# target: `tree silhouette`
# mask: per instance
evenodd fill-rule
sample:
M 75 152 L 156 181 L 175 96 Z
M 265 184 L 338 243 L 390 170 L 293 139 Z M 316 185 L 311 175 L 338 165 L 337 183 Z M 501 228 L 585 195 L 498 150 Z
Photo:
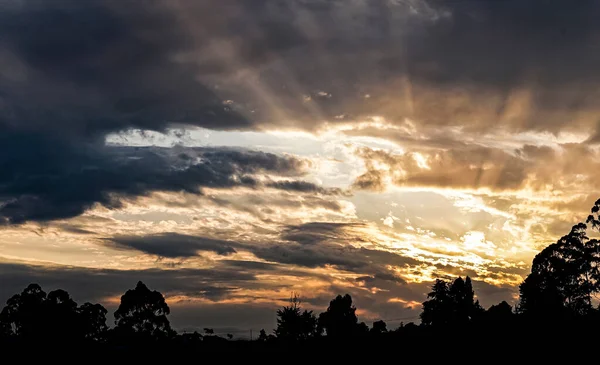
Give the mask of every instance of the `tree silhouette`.
M 520 286 L 520 302 L 518 308 L 519 312 L 530 317 L 545 318 L 551 317 L 564 318 L 571 316 L 579 316 L 589 314 L 593 308 L 592 303 L 592 296 L 600 290 L 600 277 L 598 270 L 600 263 L 600 241 L 593 239 L 589 239 L 586 232 L 587 228 L 586 224 L 580 223 L 573 226 L 569 234 L 562 237 L 555 243 L 550 245 L 535 256 L 530 274 Z M 587 220 L 592 222 L 593 227 L 599 227 L 595 215 L 590 215 Z M 597 214 L 598 204 L 592 210 L 593 214 Z
M 296 294 L 292 294 L 288 307 L 287 305 L 277 311 L 277 327 L 275 331 L 275 334 L 278 338 L 286 340 L 303 340 L 317 336 L 317 320 L 312 311 L 302 311 L 299 298 Z
M 214 330 L 211 328 L 204 328 L 203 330 L 206 336 L 207 335 L 214 335 Z
M 379 320 L 374 322 L 370 331 L 373 334 L 382 334 L 387 332 L 387 325 L 383 320 Z
M 457 325 L 464 325 L 471 321 L 476 314 L 476 309 L 474 299 L 474 293 L 470 277 L 467 276 L 464 281 L 461 277 L 457 278 L 450 287 L 449 292 L 452 302 L 452 322 Z
M 151 339 L 163 339 L 172 337 L 174 333 L 167 318 L 170 310 L 162 294 L 157 291 L 150 291 L 145 284 L 139 281 L 134 289 L 130 289 L 122 296 L 120 305 L 114 315 L 115 317 L 116 330 L 119 334 L 127 336 L 136 336 L 140 338 Z
M 43 325 L 47 331 L 52 331 L 52 335 L 56 338 L 61 338 L 63 339 L 80 337 L 79 329 L 80 325 L 80 319 L 77 312 L 77 304 L 66 291 L 59 289 L 49 293 L 44 301 L 42 311 L 44 312 Z
M 484 312 L 478 302 L 474 302 L 474 293 L 471 280 L 468 276 L 464 280 L 460 277 L 456 278 L 452 284 L 438 278 L 432 287 L 432 291 L 428 295 L 429 300 L 423 302 L 423 311 L 420 316 L 423 324 L 427 326 L 463 326 L 469 323 L 479 314 Z
M 80 327 L 83 337 L 88 340 L 96 341 L 100 341 L 104 340 L 108 329 L 106 322 L 106 318 L 107 310 L 102 305 L 86 302 L 78 308 L 77 312 L 78 312 Z
M 94 340 L 103 339 L 107 329 L 106 324 L 106 309 L 100 305 L 87 303 L 78 308 L 76 303 L 65 290 L 59 289 L 46 294 L 38 284 L 30 284 L 22 293 L 12 296 L 0 314 L 0 327 L 3 336 L 16 337 L 28 341 L 42 341 L 46 342 L 59 341 Z
M 469 291 L 464 280 L 459 276 L 451 285 L 449 291 L 452 309 L 451 308 L 452 315 L 450 321 L 456 325 L 460 325 L 469 321 L 469 316 L 473 303 L 473 296 L 472 289 Z M 468 295 L 471 294 L 470 301 L 470 306 Z
M 318 324 L 320 328 L 326 331 L 327 336 L 334 337 L 346 337 L 355 334 L 359 331 L 358 324 L 358 319 L 355 313 L 356 309 L 353 305 L 351 295 L 347 294 L 343 296 L 339 295 L 331 301 L 327 310 L 319 315 Z
M 422 323 L 428 326 L 441 326 L 446 325 L 450 322 L 452 313 L 452 303 L 447 282 L 440 279 L 436 279 L 431 291 L 427 296 L 428 300 L 423 303 L 423 311 L 420 316 Z
M 29 339 L 44 338 L 44 325 L 45 318 L 44 303 L 46 299 L 46 294 L 38 284 L 30 284 L 20 294 L 16 294 L 6 301 L 6 305 L 0 314 L 0 319 L 2 326 L 10 335 Z

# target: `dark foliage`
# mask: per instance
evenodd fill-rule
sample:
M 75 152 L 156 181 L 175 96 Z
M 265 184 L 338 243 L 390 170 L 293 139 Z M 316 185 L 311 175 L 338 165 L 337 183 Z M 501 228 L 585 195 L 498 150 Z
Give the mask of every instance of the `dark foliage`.
M 518 307 L 518 312 L 530 320 L 541 321 L 565 321 L 584 318 L 597 315 L 591 299 L 600 292 L 600 241 L 596 239 L 590 239 L 587 235 L 588 225 L 584 223 L 575 224 L 569 233 L 544 249 L 533 259 L 531 273 L 520 286 L 520 301 Z M 591 225 L 591 230 L 600 230 L 600 200 L 597 200 L 586 222 Z
M 382 334 L 387 332 L 387 325 L 383 320 L 380 320 L 373 322 L 372 328 L 370 330 L 371 333 L 374 334 Z
M 285 306 L 277 311 L 277 327 L 275 330 L 275 334 L 279 339 L 290 341 L 306 340 L 315 337 L 319 334 L 317 330 L 317 320 L 312 311 L 302 310 L 300 304 L 300 298 L 294 293 L 291 298 L 288 306 Z
M 162 294 L 156 291 L 150 291 L 145 284 L 139 281 L 134 289 L 128 290 L 121 298 L 121 303 L 114 315 L 115 317 L 115 332 L 118 336 L 125 337 L 134 337 L 137 339 L 143 339 L 164 340 L 172 337 L 176 334 L 171 328 L 167 315 L 171 312 Z
M 331 301 L 327 310 L 319 315 L 318 324 L 319 328 L 323 329 L 327 335 L 327 336 L 336 338 L 352 336 L 364 331 L 364 327 L 358 324 L 358 319 L 355 313 L 356 309 L 353 305 L 351 296 L 347 294 L 343 296 L 339 295 Z
M 82 341 L 92 341 L 99 342 L 105 340 L 107 335 L 106 316 L 107 310 L 99 304 L 85 303 L 79 307 L 66 291 L 59 289 L 46 294 L 38 284 L 30 284 L 22 293 L 12 296 L 0 314 L 0 326 L 2 337 L 11 338 L 32 342 Z
M 428 295 L 429 300 L 423 302 L 423 311 L 421 314 L 421 318 L 423 325 L 428 326 L 442 327 L 447 326 L 464 326 L 468 324 L 480 315 L 483 311 L 478 301 L 474 301 L 474 292 L 472 286 L 471 279 L 467 276 L 465 280 L 460 277 L 454 280 L 451 284 L 438 278 L 432 287 L 432 291 Z

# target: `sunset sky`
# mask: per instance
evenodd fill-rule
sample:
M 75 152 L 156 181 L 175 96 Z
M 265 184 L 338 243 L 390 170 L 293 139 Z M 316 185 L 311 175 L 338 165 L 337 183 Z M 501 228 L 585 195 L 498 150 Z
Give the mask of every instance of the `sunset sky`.
M 416 321 L 433 279 L 470 275 L 483 307 L 518 299 L 518 285 L 528 273 L 533 256 L 584 218 L 600 193 L 600 87 L 600 1 L 469 0 L 90 0 L 82 1 L 0 0 L 0 303 L 34 281 L 47 291 L 66 288 L 77 302 L 96 301 L 108 307 L 110 324 L 121 294 L 141 280 L 166 296 L 174 328 L 181 331 L 211 327 L 240 336 L 275 327 L 275 311 L 296 291 L 306 308 L 321 312 L 336 294 L 352 294 L 362 322 L 384 319 L 392 329 L 408 321 Z

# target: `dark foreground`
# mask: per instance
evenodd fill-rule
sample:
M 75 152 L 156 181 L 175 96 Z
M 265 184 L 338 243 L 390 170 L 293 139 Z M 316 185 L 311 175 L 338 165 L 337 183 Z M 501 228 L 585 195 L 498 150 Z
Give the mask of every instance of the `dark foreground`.
M 203 360 L 220 361 L 235 360 L 239 361 L 316 362 L 328 359 L 337 359 L 351 362 L 375 359 L 397 363 L 417 361 L 421 363 L 456 362 L 485 364 L 490 363 L 521 363 L 525 361 L 568 361 L 572 363 L 577 359 L 597 359 L 596 350 L 599 338 L 596 323 L 583 323 L 564 325 L 541 324 L 537 325 L 507 324 L 493 328 L 436 329 L 417 327 L 360 337 L 332 339 L 325 336 L 301 341 L 282 341 L 274 338 L 264 341 L 229 340 L 214 336 L 197 337 L 182 335 L 167 341 L 145 341 L 133 339 L 98 343 L 73 342 L 49 339 L 43 342 L 10 340 L 0 342 L 0 350 L 5 360 L 17 356 L 22 360 L 44 357 L 48 360 L 62 358 L 68 361 L 132 361 L 138 362 L 188 361 L 199 362 Z

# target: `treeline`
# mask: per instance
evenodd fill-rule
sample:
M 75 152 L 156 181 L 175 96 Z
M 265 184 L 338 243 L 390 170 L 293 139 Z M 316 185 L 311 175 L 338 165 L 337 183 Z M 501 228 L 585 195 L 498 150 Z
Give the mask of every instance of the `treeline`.
M 375 321 L 371 327 L 359 321 L 351 295 L 339 295 L 330 302 L 328 308 L 317 316 L 313 311 L 303 309 L 299 297 L 293 294 L 288 304 L 276 311 L 277 326 L 273 333 L 268 333 L 263 329 L 253 341 L 235 341 L 233 334 L 223 338 L 215 335 L 213 329 L 205 328 L 203 332 L 177 334 L 171 327 L 168 317 L 170 309 L 161 293 L 150 290 L 142 281 L 122 296 L 120 304 L 114 315 L 115 327 L 107 326 L 107 310 L 100 304 L 85 303 L 79 306 L 66 291 L 59 289 L 46 294 L 38 284 L 31 284 L 20 293 L 11 297 L 0 313 L 0 345 L 28 345 L 33 343 L 105 346 L 124 349 L 148 344 L 195 348 L 219 349 L 225 346 L 242 346 L 246 349 L 264 349 L 283 348 L 291 344 L 309 344 L 316 347 L 336 341 L 347 343 L 354 341 L 379 347 L 402 338 L 403 343 L 417 343 L 446 336 L 469 335 L 471 341 L 512 333 L 513 337 L 538 331 L 538 339 L 562 328 L 576 329 L 577 333 L 596 328 L 600 321 L 600 310 L 595 299 L 600 290 L 600 240 L 587 237 L 588 229 L 600 230 L 600 199 L 595 204 L 586 222 L 574 225 L 569 233 L 543 250 L 534 258 L 531 272 L 520 286 L 519 301 L 514 308 L 505 301 L 485 309 L 477 301 L 470 277 L 451 280 L 437 279 L 423 304 L 420 325 L 410 322 L 391 330 L 383 320 Z

